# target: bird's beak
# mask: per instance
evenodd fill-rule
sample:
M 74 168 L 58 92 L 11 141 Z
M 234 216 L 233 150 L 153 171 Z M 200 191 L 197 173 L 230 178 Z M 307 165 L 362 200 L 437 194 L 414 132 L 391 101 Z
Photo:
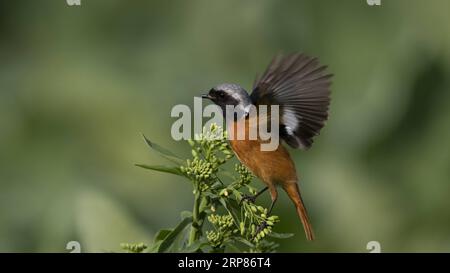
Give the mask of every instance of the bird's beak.
M 203 94 L 202 93 L 201 98 L 206 99 L 212 99 L 212 97 L 208 94 Z

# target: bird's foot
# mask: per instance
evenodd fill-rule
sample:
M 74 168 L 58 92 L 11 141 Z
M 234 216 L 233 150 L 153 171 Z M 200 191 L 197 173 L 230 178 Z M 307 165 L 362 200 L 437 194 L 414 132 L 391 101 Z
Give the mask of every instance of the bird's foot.
M 258 235 L 259 234 L 267 227 L 268 227 L 268 225 L 266 221 L 263 221 L 258 227 L 255 232 L 253 239 L 255 239 Z
M 256 199 L 257 196 L 253 195 L 248 195 L 244 194 L 239 203 L 240 206 L 244 201 L 245 201 L 253 203 L 255 203 Z

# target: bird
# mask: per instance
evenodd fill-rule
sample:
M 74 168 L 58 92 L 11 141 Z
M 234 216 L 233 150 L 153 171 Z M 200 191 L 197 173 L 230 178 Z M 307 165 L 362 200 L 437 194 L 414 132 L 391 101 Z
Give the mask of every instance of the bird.
M 235 128 L 237 120 L 244 121 L 246 134 L 244 139 L 230 139 L 230 146 L 241 163 L 265 184 L 264 188 L 253 196 L 244 196 L 248 200 L 254 202 L 257 197 L 268 189 L 272 200 L 268 215 L 270 215 L 278 197 L 278 188 L 282 188 L 287 194 L 293 203 L 303 226 L 307 240 L 313 241 L 315 237 L 308 213 L 301 195 L 296 167 L 288 151 L 283 143 L 295 149 L 308 150 L 313 144 L 313 138 L 318 135 L 328 119 L 329 113 L 331 80 L 334 75 L 327 72 L 328 67 L 320 64 L 318 59 L 302 53 L 293 53 L 289 54 L 278 54 L 271 61 L 263 74 L 255 79 L 251 94 L 238 84 L 230 83 L 222 83 L 212 88 L 200 97 L 210 100 L 221 108 L 225 118 L 227 105 L 231 105 L 237 108 L 244 109 L 244 114 L 235 118 L 227 124 L 227 128 Z M 254 118 L 258 118 L 258 114 L 251 116 L 245 110 L 252 106 L 258 107 L 262 105 L 270 106 L 279 105 L 279 134 L 280 144 L 274 151 L 261 151 L 260 146 L 263 141 L 259 136 L 255 139 L 249 139 L 247 136 Z

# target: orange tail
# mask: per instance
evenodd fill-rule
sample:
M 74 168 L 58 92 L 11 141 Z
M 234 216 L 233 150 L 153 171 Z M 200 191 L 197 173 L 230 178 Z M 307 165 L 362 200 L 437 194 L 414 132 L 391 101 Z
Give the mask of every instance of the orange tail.
M 309 219 L 308 214 L 300 194 L 299 188 L 297 184 L 298 183 L 286 183 L 283 187 L 286 192 L 295 205 L 296 207 L 297 213 L 303 225 L 305 231 L 306 237 L 309 240 L 314 240 L 314 233 Z

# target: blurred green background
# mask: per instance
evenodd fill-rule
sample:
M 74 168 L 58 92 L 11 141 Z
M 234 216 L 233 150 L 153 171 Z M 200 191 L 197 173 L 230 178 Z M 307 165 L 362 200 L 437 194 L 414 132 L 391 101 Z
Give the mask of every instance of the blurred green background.
M 282 242 L 280 251 L 298 252 L 366 252 L 366 242 L 377 240 L 385 252 L 450 251 L 450 82 L 448 77 L 450 66 L 450 1 L 382 0 L 382 7 L 369 7 L 365 0 L 293 1 L 248 0 L 150 1 L 83 0 L 80 7 L 67 6 L 66 1 L 16 1 L 0 1 L 0 252 L 64 252 L 67 241 L 79 240 L 83 251 L 117 251 L 121 242 L 150 241 L 157 229 L 173 226 L 179 219 L 179 211 L 192 208 L 192 191 L 190 184 L 178 177 L 154 173 L 135 167 L 134 163 L 160 163 L 160 159 L 146 148 L 140 133 L 184 156 L 189 156 L 188 144 L 170 139 L 171 107 L 177 104 L 193 105 L 193 96 L 221 82 L 236 82 L 250 89 L 255 74 L 263 71 L 273 55 L 279 52 L 302 51 L 320 58 L 334 74 L 330 120 L 309 152 L 293 152 L 301 179 L 301 184 L 318 239 L 311 244 L 305 241 L 301 225 L 286 195 L 282 194 L 274 212 L 282 217 L 279 232 L 296 232 L 295 238 Z M 268 206 L 270 199 L 266 196 L 258 201 Z

